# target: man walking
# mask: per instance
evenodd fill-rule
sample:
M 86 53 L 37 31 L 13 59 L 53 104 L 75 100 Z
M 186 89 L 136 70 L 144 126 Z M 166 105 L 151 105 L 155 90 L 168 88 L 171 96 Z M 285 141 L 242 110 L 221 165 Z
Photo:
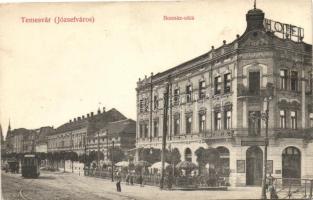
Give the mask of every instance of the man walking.
M 117 182 L 116 181 L 117 192 L 121 192 L 121 176 L 119 172 L 117 172 L 116 175 L 116 180 Z

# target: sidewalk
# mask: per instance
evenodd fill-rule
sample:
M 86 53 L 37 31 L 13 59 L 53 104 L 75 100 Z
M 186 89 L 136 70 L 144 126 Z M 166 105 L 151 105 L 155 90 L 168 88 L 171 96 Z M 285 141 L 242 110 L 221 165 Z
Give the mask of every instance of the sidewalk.
M 127 185 L 123 181 L 121 185 L 122 187 L 122 192 L 118 194 L 129 196 L 138 199 L 142 199 L 149 200 L 147 199 L 155 200 L 153 199 L 164 200 L 174 199 L 187 200 L 197 200 L 220 199 L 259 199 L 261 194 L 261 187 L 229 187 L 227 191 L 181 191 L 161 190 L 158 187 L 145 185 L 144 187 L 140 187 L 140 185 Z M 85 180 L 88 182 L 92 181 L 99 184 L 98 187 L 103 191 L 107 191 L 109 192 L 116 191 L 115 183 L 110 180 L 106 179 L 91 177 L 82 177 L 82 176 L 77 179 L 82 179 L 81 181 Z

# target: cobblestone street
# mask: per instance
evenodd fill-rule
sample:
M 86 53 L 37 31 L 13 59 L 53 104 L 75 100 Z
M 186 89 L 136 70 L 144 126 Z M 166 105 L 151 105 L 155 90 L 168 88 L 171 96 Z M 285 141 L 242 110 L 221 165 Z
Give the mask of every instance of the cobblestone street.
M 159 188 L 148 186 L 141 187 L 136 185 L 132 186 L 126 185 L 122 182 L 122 192 L 120 193 L 116 192 L 115 183 L 113 183 L 109 180 L 90 177 L 79 176 L 75 174 L 55 172 L 41 172 L 41 176 L 37 179 L 23 179 L 20 174 L 6 174 L 2 171 L 2 191 L 3 199 L 7 200 L 20 199 L 26 198 L 24 199 L 43 200 L 41 199 L 50 200 L 83 200 L 97 200 L 118 199 L 129 200 L 133 199 L 142 200 L 156 199 L 165 200 L 172 199 L 189 200 L 197 197 L 197 200 L 218 199 L 255 199 L 259 198 L 262 189 L 258 187 L 243 187 L 231 188 L 227 191 L 161 191 Z

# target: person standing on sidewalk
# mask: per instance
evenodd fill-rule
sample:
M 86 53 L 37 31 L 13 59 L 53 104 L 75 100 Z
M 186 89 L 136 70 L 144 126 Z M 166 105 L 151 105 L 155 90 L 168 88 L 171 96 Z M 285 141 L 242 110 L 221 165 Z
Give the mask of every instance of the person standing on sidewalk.
M 121 176 L 119 172 L 117 172 L 116 175 L 116 180 L 117 182 L 116 181 L 117 192 L 121 192 Z

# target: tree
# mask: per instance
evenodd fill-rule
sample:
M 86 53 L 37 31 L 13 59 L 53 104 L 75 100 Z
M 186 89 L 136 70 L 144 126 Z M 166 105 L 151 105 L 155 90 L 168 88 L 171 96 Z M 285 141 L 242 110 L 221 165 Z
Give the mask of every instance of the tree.
M 216 164 L 218 162 L 219 158 L 219 154 L 217 150 L 215 148 L 205 149 L 202 146 L 195 151 L 195 153 L 197 157 L 197 161 L 199 165 L 199 173 L 201 173 L 203 168 L 205 168 L 205 165 L 208 163 L 213 164 L 211 163 Z
M 114 163 L 120 162 L 121 161 L 125 159 L 126 157 L 123 151 L 120 147 L 115 147 L 113 148 L 109 148 L 109 159 Z M 112 151 L 113 153 L 113 161 L 112 158 Z
M 152 164 L 161 160 L 161 151 L 160 149 L 150 148 L 145 148 L 140 151 L 140 160 L 143 160 L 148 162 Z

